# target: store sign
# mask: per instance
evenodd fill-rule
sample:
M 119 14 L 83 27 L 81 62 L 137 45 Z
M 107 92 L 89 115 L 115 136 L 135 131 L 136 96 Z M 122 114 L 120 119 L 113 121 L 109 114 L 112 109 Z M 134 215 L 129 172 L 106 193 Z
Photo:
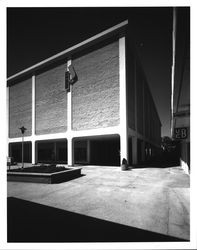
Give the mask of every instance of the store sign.
M 180 128 L 175 128 L 174 131 L 174 138 L 177 139 L 187 139 L 188 133 L 188 128 L 186 127 L 182 127 Z

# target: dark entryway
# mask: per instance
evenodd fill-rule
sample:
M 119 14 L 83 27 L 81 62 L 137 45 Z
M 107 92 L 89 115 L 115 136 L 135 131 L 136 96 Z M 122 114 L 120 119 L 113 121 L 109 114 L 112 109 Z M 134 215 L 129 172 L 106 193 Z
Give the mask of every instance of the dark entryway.
M 76 164 L 78 163 L 95 165 L 118 166 L 120 165 L 120 138 L 117 134 L 113 136 L 104 136 L 80 138 L 74 139 L 74 163 Z
M 9 143 L 9 156 L 13 158 L 13 162 L 19 163 L 22 162 L 22 142 L 19 142 L 15 143 Z M 24 142 L 24 162 L 29 163 L 31 163 L 32 159 L 32 143 L 30 142 Z
M 132 159 L 133 159 L 132 154 L 132 137 L 129 137 L 128 142 L 128 147 L 129 161 L 128 160 L 129 165 L 132 165 L 133 164 Z
M 49 140 L 45 141 L 37 141 L 36 144 L 37 158 L 37 162 L 46 163 L 62 163 L 66 164 L 67 162 L 67 140 Z
M 79 163 L 84 164 L 82 163 L 87 164 L 88 162 L 88 154 L 87 156 L 88 150 L 87 151 L 88 145 L 88 141 L 84 139 L 80 140 L 80 139 L 75 140 L 73 141 L 74 145 L 74 163 L 77 164 Z

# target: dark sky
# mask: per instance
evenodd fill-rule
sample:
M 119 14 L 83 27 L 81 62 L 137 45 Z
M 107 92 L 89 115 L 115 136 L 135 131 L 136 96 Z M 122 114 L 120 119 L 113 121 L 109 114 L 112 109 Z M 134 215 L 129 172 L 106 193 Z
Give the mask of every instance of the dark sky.
M 170 135 L 170 115 L 171 81 L 172 45 L 172 7 L 140 7 L 96 8 L 73 8 L 7 8 L 7 74 L 10 76 L 20 71 L 84 40 L 124 20 L 129 19 L 130 27 L 142 65 L 144 69 L 162 124 L 162 135 Z

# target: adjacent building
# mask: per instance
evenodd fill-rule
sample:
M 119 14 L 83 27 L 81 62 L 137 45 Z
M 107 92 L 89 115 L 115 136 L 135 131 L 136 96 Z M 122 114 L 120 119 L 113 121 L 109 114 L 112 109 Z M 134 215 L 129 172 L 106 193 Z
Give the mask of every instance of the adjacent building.
M 128 29 L 129 21 L 125 21 L 88 39 L 16 74 L 7 79 L 8 148 L 8 155 L 13 157 L 15 162 L 21 162 L 22 135 L 19 128 L 23 126 L 27 129 L 24 134 L 24 161 L 33 163 L 44 162 L 64 163 L 69 165 L 80 164 L 109 165 L 119 166 L 124 158 L 132 165 L 148 160 L 160 150 L 161 134 L 161 123 L 145 75 L 138 58 L 132 40 L 132 35 Z
M 190 168 L 190 11 L 189 7 L 187 8 L 181 8 L 181 7 L 174 10 L 174 14 L 176 24 L 175 35 L 175 52 L 174 75 L 174 81 L 173 104 L 173 111 L 172 118 L 173 116 L 172 129 L 172 137 L 176 140 L 179 152 L 180 163 L 183 168 L 188 171 Z

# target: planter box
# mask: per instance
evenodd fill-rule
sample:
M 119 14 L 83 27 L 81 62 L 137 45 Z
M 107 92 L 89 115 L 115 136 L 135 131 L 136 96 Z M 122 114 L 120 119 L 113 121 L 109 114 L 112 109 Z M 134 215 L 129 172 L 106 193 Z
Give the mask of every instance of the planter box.
M 7 172 L 7 181 L 25 182 L 44 183 L 52 184 L 55 183 L 59 183 L 67 181 L 78 177 L 81 176 L 81 169 L 83 168 L 70 168 L 70 169 L 54 173 L 37 173 L 19 172 Z

